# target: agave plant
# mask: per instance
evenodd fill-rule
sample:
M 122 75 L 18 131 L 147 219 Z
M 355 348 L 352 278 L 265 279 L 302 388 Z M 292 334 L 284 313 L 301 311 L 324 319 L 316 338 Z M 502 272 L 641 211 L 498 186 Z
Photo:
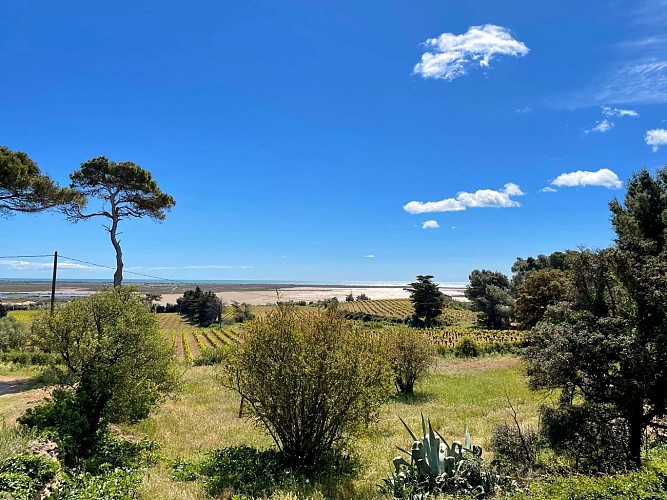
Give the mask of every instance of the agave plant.
M 441 435 L 433 429 L 430 420 L 426 421 L 421 415 L 423 439 L 419 439 L 409 426 L 399 417 L 413 440 L 412 447 L 410 451 L 397 447 L 410 458 L 410 462 L 400 455 L 393 459 L 395 473 L 385 480 L 385 491 L 390 492 L 397 498 L 420 498 L 431 493 L 457 490 L 480 498 L 495 488 L 499 478 L 484 467 L 481 460 L 482 447 L 472 444 L 471 437 L 466 427 L 464 442 L 454 441 L 449 445 Z

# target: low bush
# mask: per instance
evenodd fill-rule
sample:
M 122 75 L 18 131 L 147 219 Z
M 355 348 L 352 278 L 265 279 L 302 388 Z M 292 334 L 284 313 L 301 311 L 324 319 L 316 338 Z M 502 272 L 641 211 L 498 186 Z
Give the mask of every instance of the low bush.
M 336 453 L 317 476 L 305 476 L 301 470 L 291 468 L 286 464 L 284 455 L 278 450 L 270 449 L 261 451 L 247 446 L 239 446 L 210 451 L 200 462 L 177 460 L 170 466 L 170 477 L 177 481 L 202 481 L 206 491 L 210 496 L 218 497 L 233 494 L 232 498 L 242 495 L 253 498 L 269 496 L 276 489 L 298 483 L 307 483 L 324 478 L 328 475 L 334 475 L 338 478 L 345 475 L 351 475 L 355 472 L 354 462 L 347 457 Z
M 654 450 L 647 464 L 641 471 L 605 476 L 574 476 L 559 478 L 546 482 L 534 482 L 528 491 L 519 498 L 535 500 L 614 500 L 618 499 L 631 500 L 655 500 L 667 498 L 667 453 L 664 449 Z
M 480 349 L 478 345 L 471 336 L 463 336 L 457 343 L 454 348 L 454 352 L 455 356 L 460 357 L 464 357 L 468 358 L 472 357 L 476 357 L 480 354 Z
M 41 456 L 31 455 L 18 455 L 6 459 L 0 463 L 0 492 L 9 494 L 11 498 L 32 498 L 38 495 L 43 486 L 53 479 L 60 469 L 58 462 Z
M 417 380 L 424 377 L 433 363 L 435 351 L 428 337 L 420 331 L 409 327 L 397 327 L 382 331 L 386 333 L 395 379 L 396 388 L 399 393 L 410 395 L 414 393 L 414 385 Z
M 0 317 L 0 352 L 4 352 L 12 350 L 20 350 L 26 348 L 28 343 L 28 329 L 25 324 L 10 316 Z
M 518 472 L 522 472 L 530 470 L 534 468 L 541 450 L 544 444 L 537 431 L 530 426 L 520 427 L 503 423 L 493 429 L 491 439 L 491 447 L 495 454 L 496 460 L 502 464 L 504 468 Z
M 278 309 L 265 318 L 257 319 L 244 328 L 240 346 L 223 366 L 221 380 L 225 386 L 238 392 L 245 400 L 252 416 L 265 427 L 283 453 L 287 465 L 304 470 L 317 471 L 333 452 L 341 447 L 352 434 L 359 430 L 375 416 L 380 406 L 392 392 L 392 372 L 384 338 L 381 334 L 354 328 L 339 311 L 331 308 L 304 315 L 288 304 L 279 304 Z

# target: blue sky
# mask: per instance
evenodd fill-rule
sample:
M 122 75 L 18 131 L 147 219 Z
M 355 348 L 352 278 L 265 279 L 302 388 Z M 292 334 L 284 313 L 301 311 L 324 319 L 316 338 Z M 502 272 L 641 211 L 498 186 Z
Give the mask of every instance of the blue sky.
M 303 280 L 409 280 L 417 274 L 433 274 L 439 282 L 464 281 L 473 268 L 508 271 L 515 258 L 581 246 L 604 247 L 613 241 L 607 204 L 614 195 L 622 199 L 626 179 L 643 165 L 652 170 L 667 163 L 667 0 L 585 2 L 322 1 L 256 2 L 173 1 L 55 2 L 25 0 L 0 5 L 0 144 L 27 152 L 41 168 L 64 186 L 81 162 L 102 154 L 116 161 L 132 161 L 151 171 L 161 188 L 178 202 L 161 225 L 145 219 L 123 221 L 121 238 L 127 270 L 176 279 Z M 61 254 L 113 267 L 115 254 L 99 220 L 70 224 L 57 212 L 0 219 L 0 255 Z M 0 260 L 0 278 L 49 276 L 44 259 Z M 62 278 L 111 278 L 111 270 L 61 267 Z

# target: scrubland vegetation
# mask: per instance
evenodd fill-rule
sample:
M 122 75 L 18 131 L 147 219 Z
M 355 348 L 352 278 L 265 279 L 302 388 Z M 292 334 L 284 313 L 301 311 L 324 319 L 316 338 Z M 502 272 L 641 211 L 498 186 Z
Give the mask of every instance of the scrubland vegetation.
M 568 251 L 516 260 L 511 278 L 491 270 L 473 270 L 465 293 L 470 302 L 458 305 L 443 295 L 428 274 L 409 284 L 410 300 L 332 300 L 310 305 L 279 303 L 274 306 L 223 305 L 213 294 L 197 289 L 187 292 L 178 304 L 180 313 L 153 313 L 148 299 L 121 285 L 59 307 L 54 313 L 11 313 L 0 319 L 1 376 L 0 491 L 18 498 L 32 498 L 48 489 L 54 498 L 422 498 L 443 496 L 587 499 L 592 498 L 658 499 L 667 497 L 667 444 L 664 436 L 667 401 L 667 171 L 659 170 L 655 179 L 642 170 L 629 181 L 625 203 L 610 203 L 617 245 L 609 249 Z

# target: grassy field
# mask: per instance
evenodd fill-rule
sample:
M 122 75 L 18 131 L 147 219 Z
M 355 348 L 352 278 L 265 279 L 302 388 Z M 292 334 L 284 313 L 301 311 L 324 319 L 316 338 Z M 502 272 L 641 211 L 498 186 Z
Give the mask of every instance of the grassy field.
M 546 395 L 528 391 L 519 359 L 511 356 L 491 356 L 469 361 L 441 357 L 431 376 L 417 386 L 416 396 L 412 399 L 394 398 L 383 408 L 378 424 L 372 426 L 355 441 L 352 450 L 360 461 L 360 470 L 355 478 L 339 484 L 301 486 L 297 491 L 283 491 L 276 493 L 276 498 L 328 497 L 341 498 L 377 498 L 377 486 L 391 469 L 391 459 L 397 454 L 396 445 L 409 446 L 411 441 L 398 419 L 399 415 L 416 429 L 422 411 L 447 440 L 462 439 L 465 428 L 469 428 L 475 442 L 487 448 L 493 427 L 509 418 L 505 411 L 508 397 L 518 408 L 522 422 L 535 422 L 538 406 Z M 192 367 L 185 370 L 183 391 L 177 399 L 167 401 L 161 409 L 148 420 L 122 430 L 138 435 L 144 434 L 160 442 L 167 461 L 180 457 L 192 459 L 201 457 L 206 450 L 244 444 L 260 448 L 273 447 L 271 439 L 247 420 L 237 418 L 239 400 L 236 395 L 221 388 L 216 381 L 216 370 L 211 367 Z M 163 462 L 148 473 L 143 488 L 143 498 L 190 499 L 206 498 L 199 484 L 174 482 L 169 479 L 166 466 Z
M 8 311 L 8 315 L 23 323 L 28 323 L 32 322 L 33 318 L 37 315 L 44 311 L 36 310 L 18 310 L 14 311 Z

